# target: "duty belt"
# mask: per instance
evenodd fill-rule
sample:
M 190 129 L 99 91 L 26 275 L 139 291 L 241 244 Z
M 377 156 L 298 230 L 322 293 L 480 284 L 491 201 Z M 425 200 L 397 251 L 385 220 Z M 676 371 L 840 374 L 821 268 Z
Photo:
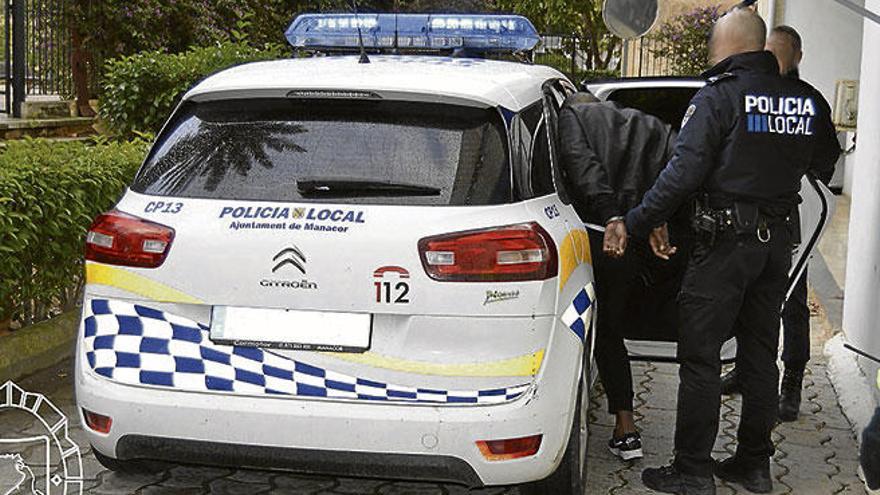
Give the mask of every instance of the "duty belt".
M 772 219 L 759 213 L 757 206 L 741 203 L 732 208 L 714 209 L 705 207 L 698 201 L 696 206 L 694 218 L 692 224 L 697 235 L 708 241 L 710 245 L 714 243 L 717 235 L 733 233 L 739 235 L 755 234 L 759 241 L 766 244 L 770 239 L 770 227 L 777 224 L 784 224 L 789 218 Z

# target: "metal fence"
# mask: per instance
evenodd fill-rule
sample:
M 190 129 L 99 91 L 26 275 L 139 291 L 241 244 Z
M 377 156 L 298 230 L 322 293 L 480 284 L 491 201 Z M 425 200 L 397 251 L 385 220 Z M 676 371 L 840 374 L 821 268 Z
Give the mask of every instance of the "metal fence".
M 676 75 L 670 56 L 666 56 L 668 49 L 664 41 L 651 38 L 644 38 L 623 41 L 622 46 L 618 46 L 616 53 L 612 54 L 608 69 L 597 69 L 589 63 L 590 40 L 572 36 L 542 35 L 542 42 L 535 53 L 535 63 L 553 66 L 578 82 L 585 77 L 639 77 L 672 76 Z
M 4 98 L 3 111 L 20 116 L 21 105 L 27 96 L 48 95 L 71 96 L 73 89 L 71 63 L 71 25 L 70 0 L 5 0 L 3 28 L 4 59 L 2 70 Z
M 625 41 L 621 51 L 621 75 L 625 77 L 642 77 L 675 75 L 669 58 L 663 55 L 667 52 L 666 44 L 661 40 L 650 38 L 641 38 L 639 39 Z
M 2 29 L 3 59 L 2 64 L 0 64 L 0 70 L 2 70 L 2 84 L 0 84 L 0 89 L 3 93 L 3 97 L 0 101 L 2 108 L 0 108 L 0 113 L 9 113 L 11 106 L 11 83 L 10 79 L 11 75 L 11 2 L 4 1 Z
M 569 35 L 561 35 L 545 34 L 541 36 L 542 42 L 535 51 L 534 58 L 536 63 L 551 66 L 564 73 L 577 83 L 584 78 L 594 74 L 615 75 L 619 72 L 619 57 L 614 54 L 611 58 L 610 68 L 597 68 L 591 61 L 590 55 L 591 47 L 591 40 Z
M 27 30 L 25 37 L 28 73 L 26 91 L 28 95 L 53 95 L 70 96 L 72 92 L 71 49 L 71 19 L 67 0 L 25 0 L 27 4 L 25 9 Z

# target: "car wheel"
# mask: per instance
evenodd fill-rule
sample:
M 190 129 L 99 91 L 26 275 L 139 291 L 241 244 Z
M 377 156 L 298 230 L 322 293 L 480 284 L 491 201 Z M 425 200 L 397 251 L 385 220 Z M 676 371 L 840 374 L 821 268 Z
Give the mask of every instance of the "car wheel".
M 585 352 L 585 360 L 579 385 L 574 417 L 566 449 L 562 460 L 556 470 L 548 478 L 520 486 L 520 492 L 524 495 L 543 495 L 548 494 L 571 495 L 583 495 L 585 491 L 585 486 L 587 474 L 588 416 L 590 372 L 589 359 L 589 352 Z
M 169 466 L 162 462 L 139 459 L 131 460 L 123 460 L 112 458 L 101 453 L 91 447 L 97 461 L 105 468 L 111 471 L 123 473 L 136 474 L 140 474 L 155 473 L 167 469 Z

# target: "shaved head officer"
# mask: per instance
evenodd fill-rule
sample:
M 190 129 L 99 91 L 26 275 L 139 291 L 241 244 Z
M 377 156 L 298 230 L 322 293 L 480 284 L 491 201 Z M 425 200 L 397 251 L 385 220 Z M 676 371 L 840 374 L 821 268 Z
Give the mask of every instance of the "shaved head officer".
M 784 364 L 784 371 L 780 387 L 778 417 L 781 422 L 792 422 L 798 419 L 805 368 L 810 359 L 810 312 L 807 302 L 807 269 L 805 268 L 791 291 L 782 313 L 783 329 L 783 343 L 782 360 Z M 801 37 L 795 29 L 785 24 L 773 28 L 767 38 L 766 49 L 774 54 L 779 65 L 781 76 L 793 79 L 799 79 L 799 65 L 803 57 Z M 740 393 L 743 387 L 735 368 L 722 377 L 722 394 Z M 815 176 L 826 185 L 831 181 L 833 169 L 828 174 Z M 793 219 L 796 225 L 798 220 Z
M 680 323 L 678 353 L 680 381 L 678 398 L 673 465 L 643 470 L 644 485 L 658 492 L 693 495 L 715 495 L 714 475 L 759 494 L 772 491 L 769 463 L 773 448 L 770 436 L 777 414 L 779 372 L 776 365 L 781 309 L 787 285 L 794 239 L 790 217 L 799 202 L 800 179 L 808 169 L 825 173 L 834 166 L 839 150 L 827 103 L 813 88 L 799 81 L 781 77 L 775 55 L 764 50 L 766 30 L 763 20 L 751 10 L 739 9 L 726 14 L 715 24 L 710 43 L 711 68 L 704 74 L 708 83 L 695 95 L 685 114 L 671 160 L 638 206 L 626 213 L 625 227 L 634 236 L 647 236 L 655 254 L 665 259 L 676 254 L 675 246 L 670 246 L 665 221 L 684 203 L 696 197 L 694 227 L 697 240 L 689 258 L 679 297 Z M 744 387 L 736 455 L 717 463 L 711 455 L 719 428 L 721 346 L 733 333 L 739 346 L 737 369 Z

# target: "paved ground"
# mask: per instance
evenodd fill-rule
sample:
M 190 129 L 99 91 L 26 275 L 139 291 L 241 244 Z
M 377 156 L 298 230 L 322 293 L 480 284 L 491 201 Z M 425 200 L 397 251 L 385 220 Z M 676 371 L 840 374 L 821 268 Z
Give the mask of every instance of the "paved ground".
M 814 317 L 814 356 L 805 385 L 805 402 L 799 422 L 779 426 L 774 434 L 778 449 L 773 466 L 777 493 L 802 495 L 865 494 L 856 476 L 857 448 L 849 424 L 842 414 L 827 376 L 821 344 L 828 335 L 828 325 Z M 96 461 L 88 448 L 77 421 L 73 420 L 72 436 L 85 448 L 83 459 L 87 492 L 98 494 L 210 493 L 231 494 L 278 493 L 303 494 L 462 494 L 468 491 L 458 486 L 402 482 L 304 476 L 255 471 L 181 466 L 171 466 L 151 475 L 123 475 L 104 470 Z M 677 367 L 671 364 L 638 363 L 633 366 L 636 386 L 638 423 L 643 433 L 646 455 L 645 460 L 624 464 L 608 453 L 604 445 L 612 428 L 610 417 L 604 413 L 604 396 L 594 393 L 591 426 L 589 493 L 619 495 L 649 493 L 641 484 L 639 477 L 642 467 L 666 463 L 671 451 L 677 382 Z M 76 418 L 73 402 L 71 380 L 71 362 L 67 362 L 19 382 L 27 390 L 44 393 L 72 418 Z M 724 456 L 734 448 L 735 428 L 738 420 L 739 398 L 726 398 L 722 407 L 722 433 L 716 446 L 717 455 Z M 23 416 L 0 412 L 0 438 L 20 437 L 39 432 L 39 427 Z M 515 487 L 474 491 L 478 494 L 517 494 Z M 726 485 L 720 485 L 720 494 L 741 493 Z
M 776 493 L 806 495 L 865 494 L 856 476 L 857 448 L 850 426 L 839 407 L 835 393 L 828 379 L 822 348 L 831 333 L 831 325 L 839 325 L 839 301 L 823 293 L 824 302 L 829 305 L 831 324 L 824 314 L 813 317 L 813 359 L 806 379 L 802 415 L 798 422 L 780 425 L 773 434 L 778 448 L 773 465 Z M 76 419 L 71 434 L 85 450 L 83 458 L 87 492 L 96 494 L 211 493 L 372 494 L 462 494 L 468 491 L 457 486 L 344 478 L 313 477 L 254 471 L 182 466 L 168 466 L 152 475 L 123 475 L 104 470 L 91 453 Z M 588 493 L 624 495 L 649 493 L 641 484 L 639 477 L 642 467 L 667 463 L 671 452 L 677 383 L 677 367 L 671 364 L 637 363 L 634 367 L 638 423 L 645 443 L 646 459 L 631 463 L 622 463 L 607 452 L 605 443 L 612 429 L 611 419 L 604 411 L 604 398 L 598 390 L 592 401 Z M 19 382 L 27 390 L 44 393 L 71 418 L 76 417 L 72 396 L 71 365 L 69 361 Z M 845 245 L 846 201 L 839 206 L 834 221 L 820 248 L 829 265 L 815 266 L 811 278 L 825 268 L 836 281 L 838 293 L 844 271 L 839 245 Z M 722 458 L 733 450 L 739 407 L 739 398 L 726 398 L 722 406 L 721 433 L 715 453 Z M 29 417 L 0 412 L 0 440 L 42 433 Z M 517 494 L 515 487 L 474 491 L 478 494 Z M 738 493 L 732 487 L 720 485 L 720 494 Z M 3 469 L 0 465 L 0 493 L 3 493 Z
M 776 494 L 817 495 L 846 494 L 865 494 L 864 486 L 857 477 L 858 448 L 849 423 L 839 406 L 835 392 L 827 375 L 824 344 L 831 335 L 831 325 L 818 307 L 811 303 L 814 313 L 812 320 L 812 355 L 805 379 L 801 414 L 798 422 L 781 424 L 775 430 L 773 436 L 777 449 L 772 466 Z M 642 486 L 639 475 L 642 468 L 667 463 L 671 454 L 677 384 L 677 366 L 669 364 L 641 363 L 635 365 L 637 422 L 642 432 L 646 455 L 645 459 L 631 464 L 621 464 L 598 444 L 610 434 L 613 424 L 599 407 L 594 407 L 591 417 L 592 428 L 590 486 L 594 493 L 622 495 L 653 493 Z M 740 397 L 725 397 L 722 406 L 721 431 L 715 447 L 715 456 L 722 459 L 734 452 L 736 429 L 739 419 Z M 719 495 L 748 492 L 719 482 Z M 593 404 L 604 406 L 603 397 L 598 397 Z

